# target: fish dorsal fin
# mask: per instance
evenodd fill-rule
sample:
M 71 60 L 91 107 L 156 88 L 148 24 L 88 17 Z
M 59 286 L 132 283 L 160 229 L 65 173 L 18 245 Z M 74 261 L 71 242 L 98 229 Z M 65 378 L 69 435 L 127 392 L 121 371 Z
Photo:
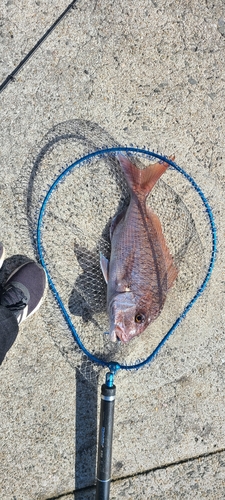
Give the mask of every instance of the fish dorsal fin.
M 172 262 L 169 268 L 167 268 L 167 284 L 168 290 L 173 286 L 174 282 L 177 277 L 178 273 L 178 271 L 173 262 Z
M 121 167 L 123 171 L 131 191 L 137 194 L 147 196 L 150 192 L 157 181 L 161 176 L 165 172 L 169 165 L 166 161 L 159 162 L 150 165 L 144 169 L 140 169 L 134 165 L 126 156 L 119 154 L 117 156 Z M 174 160 L 176 156 L 171 156 L 170 159 Z
M 104 278 L 106 282 L 107 283 L 108 283 L 109 269 L 109 261 L 101 252 L 100 255 L 100 265 Z

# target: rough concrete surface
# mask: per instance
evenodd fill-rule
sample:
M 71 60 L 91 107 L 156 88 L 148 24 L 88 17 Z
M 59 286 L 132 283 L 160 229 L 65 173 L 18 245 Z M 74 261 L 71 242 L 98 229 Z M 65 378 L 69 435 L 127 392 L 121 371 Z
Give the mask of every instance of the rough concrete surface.
M 199 500 L 213 498 L 224 498 L 225 492 L 224 465 L 225 467 L 224 456 L 224 452 L 208 457 L 200 458 L 196 460 L 187 462 L 185 464 L 173 465 L 164 469 L 160 469 L 136 476 L 114 482 L 111 485 L 111 499 L 116 500 L 119 498 L 125 498 L 131 500 L 136 499 L 143 500 L 147 498 L 152 499 L 162 500 L 166 498 L 173 499 L 181 498 L 187 500 L 191 498 L 195 498 Z M 63 496 L 61 500 L 94 500 L 95 496 L 94 488 L 79 492 L 69 495 Z
M 80 0 L 51 33 L 1 94 L 1 146 L 0 193 L 1 239 L 8 255 L 0 276 L 2 281 L 23 257 L 36 258 L 36 250 L 32 234 L 35 229 L 35 200 L 52 181 L 57 168 L 64 167 L 86 151 L 115 143 L 145 146 L 168 155 L 175 152 L 177 163 L 192 175 L 205 193 L 213 211 L 218 232 L 218 254 L 212 277 L 204 293 L 149 368 L 133 373 L 120 371 L 116 377 L 117 393 L 114 430 L 111 498 L 140 499 L 206 498 L 219 500 L 224 498 L 224 460 L 225 438 L 224 409 L 225 348 L 224 335 L 224 157 L 224 2 L 147 0 L 114 2 Z M 90 366 L 82 371 L 79 356 L 64 321 L 58 313 L 55 301 L 49 292 L 41 310 L 20 328 L 20 335 L 1 366 L 0 424 L 1 432 L 0 450 L 1 464 L 0 489 L 3 500 L 46 500 L 61 496 L 65 500 L 94 498 L 95 465 L 100 386 L 104 378 L 104 369 L 96 382 Z M 41 2 L 37 13 L 35 4 L 18 7 L 12 2 L 5 3 L 5 9 L 13 9 L 12 16 L 4 14 L 3 45 L 4 49 L 3 80 L 65 7 L 66 3 L 52 2 L 50 6 Z M 191 210 L 190 195 L 179 183 L 172 186 Z M 56 234 L 59 252 L 58 263 L 63 262 L 64 241 L 60 233 Z M 17 51 L 8 37 L 12 22 L 16 27 Z M 202 240 L 201 225 L 195 217 L 196 227 Z M 40 21 L 40 9 L 47 12 L 45 19 Z M 65 198 L 61 197 L 59 210 L 63 209 Z
M 1 83 L 11 73 L 15 70 L 15 68 L 27 55 L 38 41 L 46 32 L 63 12 L 69 4 L 66 0 L 58 2 L 55 1 L 50 3 L 46 1 L 38 0 L 34 2 L 28 1 L 24 1 L 4 0 L 1 5 L 1 25 L 0 38 L 1 42 L 0 49 L 1 58 L 0 63 L 0 73 Z

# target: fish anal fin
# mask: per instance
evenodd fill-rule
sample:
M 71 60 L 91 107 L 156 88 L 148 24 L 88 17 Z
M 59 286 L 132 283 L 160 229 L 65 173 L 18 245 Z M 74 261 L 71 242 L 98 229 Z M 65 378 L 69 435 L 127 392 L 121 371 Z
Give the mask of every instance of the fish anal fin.
M 163 255 L 165 260 L 167 277 L 167 288 L 168 290 L 172 287 L 175 280 L 178 274 L 178 271 L 175 265 L 174 266 L 173 258 L 167 246 L 165 238 L 163 234 L 161 224 L 159 219 L 157 215 L 149 208 L 147 208 L 147 215 L 150 220 L 149 222 L 154 228 L 157 233 L 157 237 L 162 249 Z
M 101 252 L 100 255 L 100 265 L 104 278 L 106 282 L 107 283 L 108 283 L 109 269 L 109 261 Z

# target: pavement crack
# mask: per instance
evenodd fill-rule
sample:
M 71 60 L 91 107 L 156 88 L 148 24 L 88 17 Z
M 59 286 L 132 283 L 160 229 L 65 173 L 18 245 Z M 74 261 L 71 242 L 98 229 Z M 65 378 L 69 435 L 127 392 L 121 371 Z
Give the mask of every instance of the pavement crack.
M 90 485 L 92 486 L 89 486 L 81 488 L 71 491 L 64 492 L 64 493 L 59 495 L 55 497 L 56 496 L 49 498 L 49 497 L 44 500 L 60 500 L 64 498 L 69 495 L 74 495 L 74 500 L 75 498 L 75 494 L 79 493 L 79 492 L 83 493 L 82 492 L 94 491 L 93 490 L 95 487 L 95 485 Z
M 115 482 L 144 475 L 157 471 L 171 468 L 175 466 L 181 465 L 186 463 L 190 463 L 198 460 L 201 459 L 214 456 L 218 454 L 223 453 L 225 452 L 225 448 L 224 448 L 213 451 L 209 452 L 208 452 L 184 459 L 183 459 L 159 466 L 154 467 L 150 469 L 138 472 L 137 473 L 121 477 L 116 478 L 111 480 L 111 482 Z
M 214 451 L 201 454 L 197 455 L 198 456 L 191 457 L 166 464 L 159 466 L 154 467 L 150 469 L 142 471 L 132 474 L 111 479 L 111 483 L 114 483 L 131 479 L 152 473 L 161 470 L 167 469 L 183 464 L 194 462 L 205 458 L 214 456 L 221 453 L 225 453 L 225 447 Z M 89 486 L 77 489 L 72 491 L 66 492 L 56 497 L 46 498 L 46 500 L 59 500 L 64 498 L 68 495 L 74 495 L 75 500 L 75 494 L 83 492 L 88 492 L 88 491 L 92 492 L 95 487 L 95 484 Z

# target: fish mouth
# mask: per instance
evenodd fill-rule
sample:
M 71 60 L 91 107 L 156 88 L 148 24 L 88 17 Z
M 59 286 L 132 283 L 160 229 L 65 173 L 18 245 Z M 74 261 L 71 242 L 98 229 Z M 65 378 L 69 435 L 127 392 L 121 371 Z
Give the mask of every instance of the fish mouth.
M 124 343 L 128 342 L 135 334 L 135 330 L 132 324 L 132 318 L 134 318 L 135 314 L 136 307 L 134 302 L 133 293 L 131 292 L 124 292 L 117 295 L 111 302 L 109 308 L 110 326 L 110 330 L 109 337 L 112 342 L 115 342 L 119 340 Z
M 123 329 L 118 325 L 112 324 L 110 329 L 109 336 L 109 337 L 112 342 L 116 342 L 122 340 L 123 333 Z
M 125 328 L 121 325 L 117 324 L 113 326 L 113 327 L 110 331 L 109 336 L 111 341 L 114 342 L 121 341 L 122 343 L 126 343 L 130 341 L 135 335 L 136 334 L 135 330 L 129 331 L 129 334 L 127 333 Z

